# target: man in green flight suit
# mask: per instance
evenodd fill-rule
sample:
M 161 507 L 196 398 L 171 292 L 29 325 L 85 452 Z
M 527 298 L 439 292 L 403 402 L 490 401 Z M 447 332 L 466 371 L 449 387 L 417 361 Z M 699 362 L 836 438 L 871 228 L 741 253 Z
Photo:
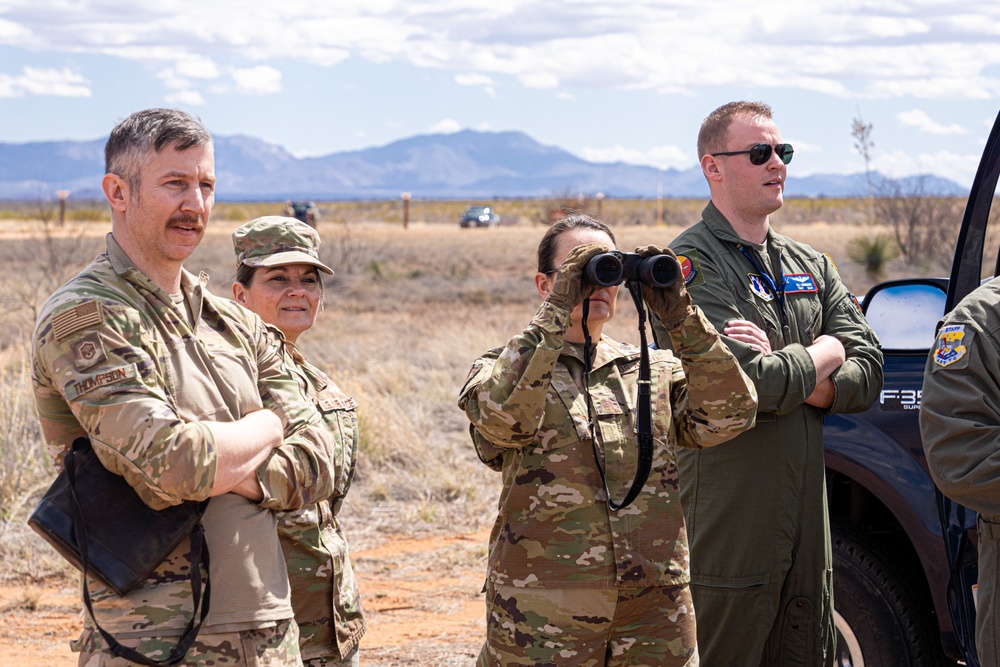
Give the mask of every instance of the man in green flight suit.
M 691 546 L 692 589 L 703 665 L 833 665 L 835 643 L 832 590 L 832 562 L 821 431 L 824 414 L 864 411 L 874 402 L 882 385 L 882 357 L 878 341 L 829 257 L 772 230 L 768 216 L 780 208 L 792 146 L 783 142 L 767 104 L 736 101 L 716 109 L 702 122 L 697 151 L 712 196 L 700 220 L 669 244 L 680 259 L 689 295 L 716 327 L 756 387 L 759 399 L 756 427 L 712 449 L 679 451 L 681 498 Z M 654 325 L 658 344 L 669 347 L 669 338 Z

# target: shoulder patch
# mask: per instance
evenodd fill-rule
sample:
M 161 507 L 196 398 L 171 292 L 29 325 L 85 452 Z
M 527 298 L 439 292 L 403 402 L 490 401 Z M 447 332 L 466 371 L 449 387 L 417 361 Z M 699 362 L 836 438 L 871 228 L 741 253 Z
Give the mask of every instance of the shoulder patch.
M 676 255 L 680 264 L 683 278 L 686 286 L 695 286 L 704 283 L 704 277 L 701 272 L 700 263 L 697 250 L 692 248 Z
M 104 323 L 103 313 L 100 304 L 96 301 L 90 301 L 65 311 L 52 318 L 52 332 L 55 340 L 62 340 L 74 333 L 83 329 L 95 327 Z
M 65 390 L 66 398 L 69 402 L 97 388 L 122 382 L 137 377 L 137 370 L 135 364 L 128 365 L 100 372 L 80 379 L 68 385 Z
M 70 348 L 75 366 L 80 371 L 85 370 L 107 359 L 101 336 L 96 331 L 70 344 Z
M 939 331 L 933 355 L 933 359 L 936 367 L 948 367 L 958 364 L 955 368 L 961 368 L 968 365 L 967 344 L 971 342 L 972 332 L 965 332 L 965 325 L 948 325 L 942 327 Z
M 823 253 L 823 254 L 829 261 L 832 267 L 839 272 L 839 270 L 834 261 L 829 253 Z

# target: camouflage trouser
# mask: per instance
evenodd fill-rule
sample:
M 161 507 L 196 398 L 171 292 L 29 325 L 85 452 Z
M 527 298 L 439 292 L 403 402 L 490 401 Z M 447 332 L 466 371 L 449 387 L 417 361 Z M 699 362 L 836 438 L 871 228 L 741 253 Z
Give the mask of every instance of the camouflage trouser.
M 477 663 L 478 667 L 537 666 L 620 666 L 695 667 L 699 664 L 696 647 L 696 623 L 690 592 L 687 586 L 634 589 L 557 589 L 519 588 L 489 583 L 487 587 L 487 638 Z
M 178 667 L 302 667 L 298 643 L 298 628 L 291 619 L 280 621 L 274 627 L 240 632 L 212 634 L 200 633 L 184 659 Z M 73 650 L 80 652 L 78 667 L 125 667 L 137 664 L 114 655 L 107 650 L 104 640 L 96 630 L 88 627 L 78 641 L 73 643 Z M 166 659 L 177 642 L 178 637 L 117 639 L 121 644 L 135 649 L 146 656 L 158 660 Z
M 308 659 L 303 661 L 304 667 L 359 667 L 359 654 L 358 647 L 356 646 L 350 655 L 342 659 L 338 657 L 334 658 L 320 657 Z

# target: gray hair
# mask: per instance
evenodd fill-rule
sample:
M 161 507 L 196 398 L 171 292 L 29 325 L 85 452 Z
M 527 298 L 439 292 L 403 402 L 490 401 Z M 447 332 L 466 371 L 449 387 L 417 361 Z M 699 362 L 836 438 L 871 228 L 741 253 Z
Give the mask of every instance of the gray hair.
M 212 137 L 200 120 L 180 110 L 160 108 L 153 108 L 136 112 L 118 123 L 112 131 L 105 147 L 105 170 L 122 178 L 128 183 L 133 196 L 137 193 L 141 180 L 141 169 L 153 152 L 158 153 L 165 147 L 171 146 L 180 151 L 195 146 L 212 145 Z

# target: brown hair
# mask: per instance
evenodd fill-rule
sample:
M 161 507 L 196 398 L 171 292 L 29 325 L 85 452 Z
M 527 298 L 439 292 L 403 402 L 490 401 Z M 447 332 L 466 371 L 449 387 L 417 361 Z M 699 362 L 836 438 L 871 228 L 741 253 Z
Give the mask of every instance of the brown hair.
M 697 146 L 699 161 L 704 155 L 724 150 L 729 128 L 736 116 L 747 116 L 751 118 L 770 120 L 772 116 L 772 110 L 770 106 L 762 102 L 736 101 L 721 106 L 709 114 L 703 121 L 698 135 Z
M 248 288 L 251 286 L 254 277 L 259 267 L 252 267 L 246 264 L 240 263 L 237 268 L 234 281 Z M 322 276 L 317 268 L 313 266 L 321 291 L 325 292 L 325 287 Z
M 541 240 L 537 252 L 537 270 L 541 273 L 549 273 L 559 267 L 553 266 L 556 249 L 557 238 L 563 233 L 571 229 L 582 228 L 592 229 L 607 234 L 614 244 L 616 243 L 614 235 L 608 226 L 597 220 L 582 214 L 573 214 L 562 219 L 550 226 Z

